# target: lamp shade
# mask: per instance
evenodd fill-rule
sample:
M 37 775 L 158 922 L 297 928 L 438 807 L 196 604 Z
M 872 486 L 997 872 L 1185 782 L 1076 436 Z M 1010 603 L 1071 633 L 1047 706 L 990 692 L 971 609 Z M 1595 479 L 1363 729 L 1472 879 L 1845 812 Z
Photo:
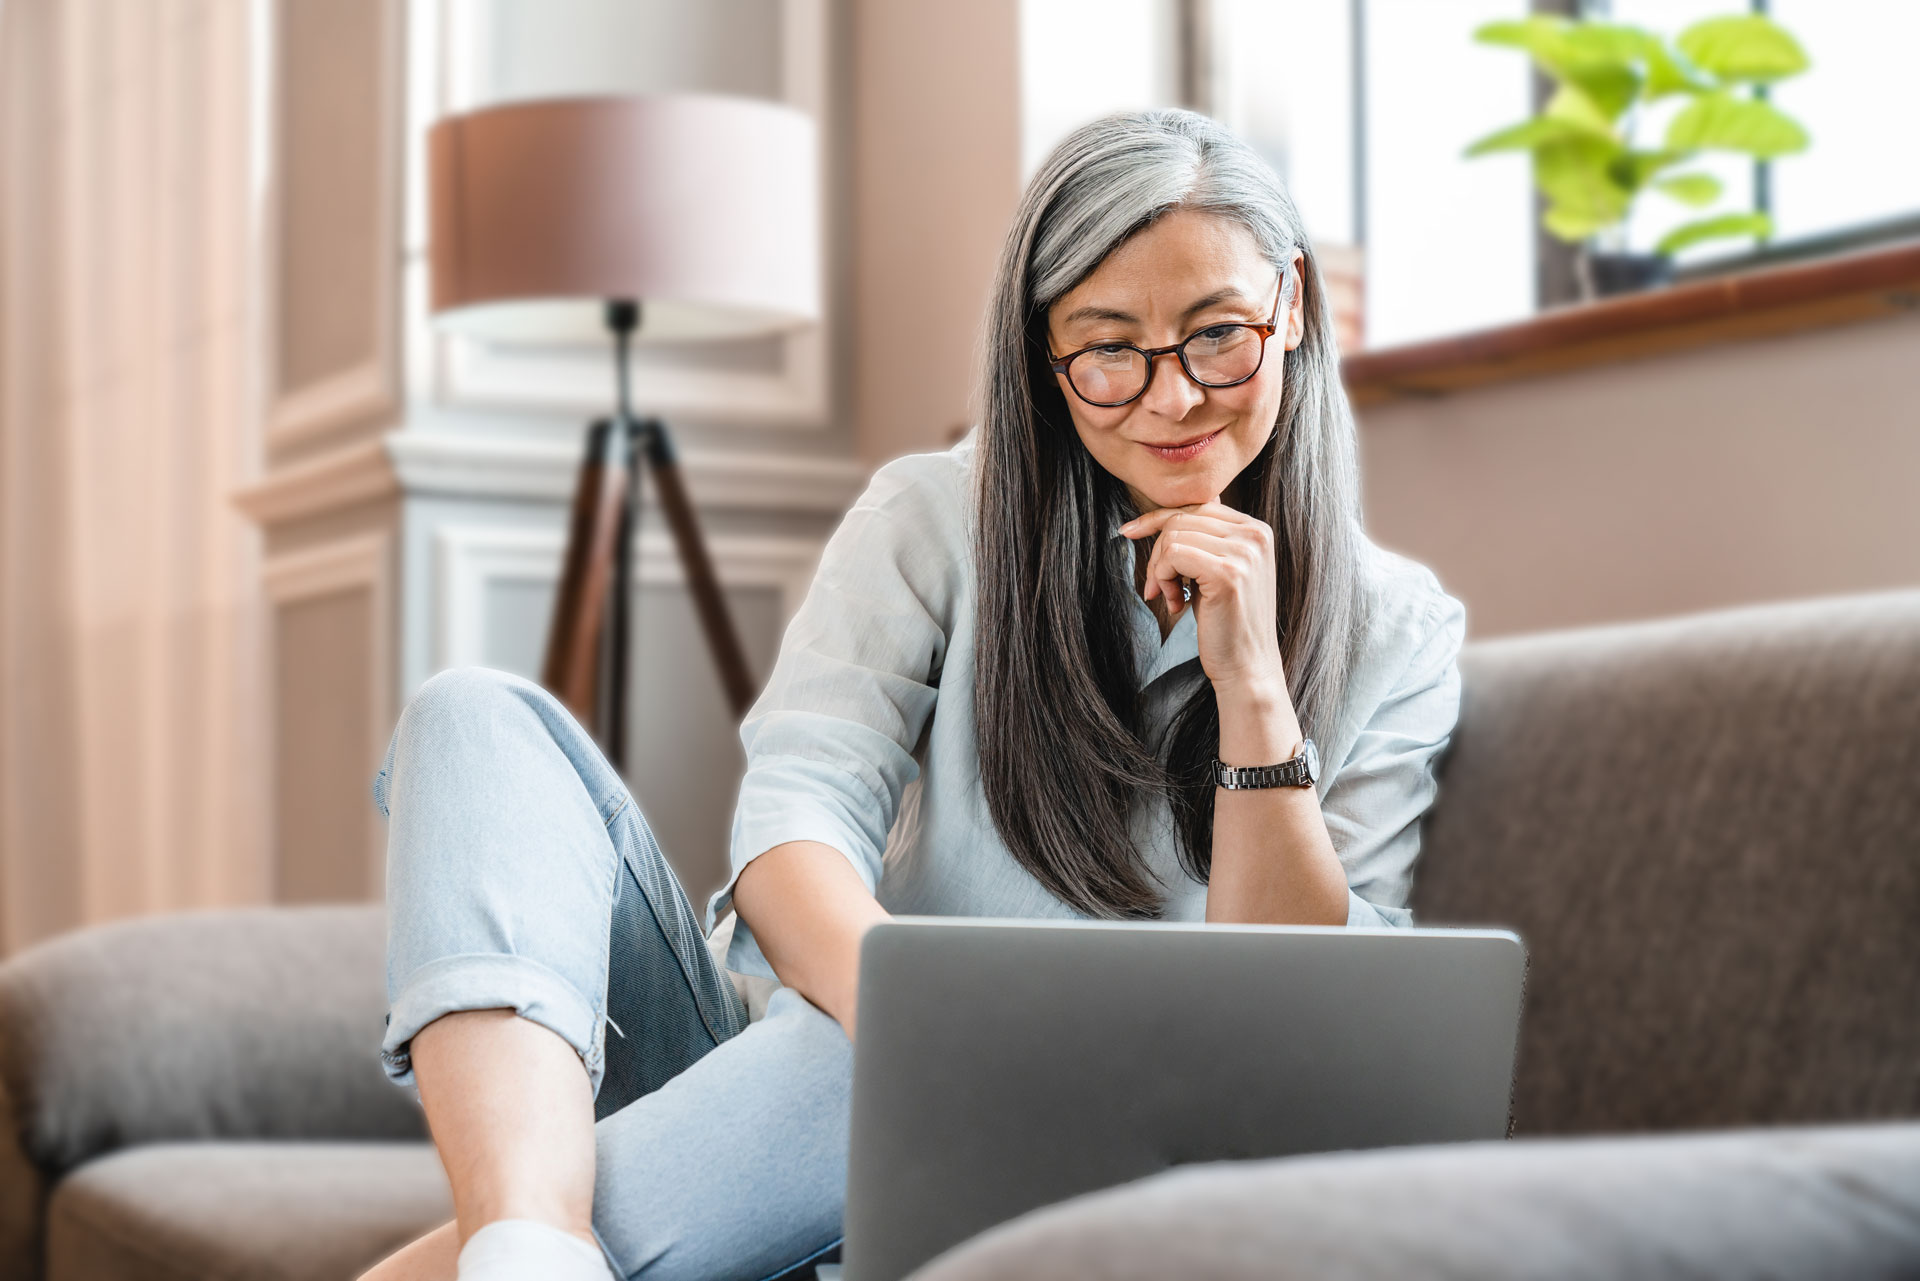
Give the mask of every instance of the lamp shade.
M 430 298 L 437 321 L 486 336 L 551 339 L 604 335 L 603 302 L 623 298 L 641 303 L 640 338 L 709 338 L 773 332 L 818 319 L 820 311 L 818 197 L 815 129 L 809 116 L 775 102 L 713 95 L 649 95 L 535 100 L 496 106 L 441 119 L 429 131 Z

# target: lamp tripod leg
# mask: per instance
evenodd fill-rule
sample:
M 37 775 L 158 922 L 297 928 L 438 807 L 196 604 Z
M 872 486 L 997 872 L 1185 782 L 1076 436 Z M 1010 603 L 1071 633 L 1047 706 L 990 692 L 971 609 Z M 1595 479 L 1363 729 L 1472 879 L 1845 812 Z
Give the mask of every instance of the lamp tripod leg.
M 618 405 L 616 416 L 593 423 L 573 503 L 569 534 L 541 679 L 596 734 L 612 765 L 626 774 L 634 580 L 633 544 L 639 529 L 642 457 L 649 465 L 710 652 L 713 656 L 732 715 L 737 721 L 750 707 L 756 689 L 684 484 L 666 425 L 657 418 L 637 419 L 629 410 L 628 348 L 640 317 L 637 303 L 615 300 L 607 303 L 607 322 L 615 338 Z
M 583 724 L 601 723 L 599 691 L 605 658 L 604 617 L 620 535 L 620 515 L 631 474 L 630 451 L 612 419 L 601 419 L 590 426 L 570 514 L 568 537 L 542 666 L 541 683 L 563 701 Z
M 609 587 L 611 595 L 606 641 L 608 652 L 604 669 L 608 678 L 602 683 L 600 725 L 604 726 L 605 747 L 610 762 L 623 777 L 626 772 L 628 743 L 629 681 L 633 631 L 631 621 L 634 593 L 638 585 L 634 579 L 633 544 L 638 526 L 641 480 L 639 468 L 641 426 L 630 418 L 621 418 L 619 425 L 625 462 L 625 484 L 621 497 L 614 569 Z
M 748 710 L 756 693 L 739 638 L 706 547 L 693 506 L 687 494 L 666 424 L 658 419 L 648 419 L 640 426 L 645 457 L 658 492 L 662 511 L 669 526 L 705 637 L 717 668 L 733 717 L 737 720 Z

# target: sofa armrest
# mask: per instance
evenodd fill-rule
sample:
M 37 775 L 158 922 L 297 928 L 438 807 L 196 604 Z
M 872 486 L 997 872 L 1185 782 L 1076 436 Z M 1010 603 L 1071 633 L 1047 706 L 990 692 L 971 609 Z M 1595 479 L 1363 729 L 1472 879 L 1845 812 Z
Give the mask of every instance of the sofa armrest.
M 216 1138 L 400 1139 L 425 1137 L 424 1120 L 413 1098 L 387 1081 L 378 1057 L 384 1019 L 384 923 L 379 907 L 254 908 L 147 918 L 76 932 L 40 945 L 0 965 L 0 1081 L 20 1150 L 51 1179 L 104 1151 L 147 1142 Z
M 1577 1277 L 1589 1281 L 1670 1281 L 1706 1277 L 1779 1281 L 1836 1277 L 1892 1280 L 1920 1275 L 1920 1123 L 1625 1138 L 1461 1144 L 1190 1167 L 1039 1210 L 964 1242 L 912 1276 L 914 1281 L 979 1281 L 1016 1276 L 1032 1281 L 1151 1281 L 1172 1277 L 1259 1281 L 1336 1277 L 1348 1281 L 1416 1277 L 1511 1281 L 1542 1277 Z
M 42 1259 L 44 1217 L 48 1199 L 48 1179 L 24 1153 L 12 1125 L 0 1124 L 0 1277 L 31 1281 L 43 1275 Z M 12 1117 L 13 1109 L 0 1089 L 0 1118 Z

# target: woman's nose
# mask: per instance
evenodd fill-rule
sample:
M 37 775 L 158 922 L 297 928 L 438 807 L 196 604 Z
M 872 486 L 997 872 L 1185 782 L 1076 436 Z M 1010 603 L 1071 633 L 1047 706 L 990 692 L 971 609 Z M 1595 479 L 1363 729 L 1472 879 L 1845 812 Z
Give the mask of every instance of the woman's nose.
M 1148 385 L 1141 402 L 1154 412 L 1173 420 L 1182 418 L 1204 399 L 1204 392 L 1186 374 L 1176 353 L 1169 352 L 1154 357 Z

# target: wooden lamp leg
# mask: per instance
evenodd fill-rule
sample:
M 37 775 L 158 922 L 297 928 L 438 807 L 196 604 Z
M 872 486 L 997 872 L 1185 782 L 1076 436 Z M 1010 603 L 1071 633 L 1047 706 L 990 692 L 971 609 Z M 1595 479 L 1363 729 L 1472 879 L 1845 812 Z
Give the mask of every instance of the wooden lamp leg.
M 628 409 L 627 346 L 639 320 L 637 304 L 617 301 L 608 304 L 608 324 L 616 339 L 619 406 L 615 417 L 592 423 L 571 509 L 569 532 L 542 670 L 542 682 L 599 738 L 613 765 L 624 773 L 631 636 L 632 544 L 638 521 L 640 454 L 644 453 L 733 716 L 743 717 L 756 693 L 742 649 L 683 481 L 665 423 L 656 418 L 636 420 Z
M 689 585 L 708 646 L 712 654 L 735 719 L 742 717 L 751 705 L 755 692 L 736 630 L 706 548 L 692 504 L 688 498 L 665 422 L 652 418 L 641 425 L 646 458 Z
M 596 727 L 603 619 L 614 572 L 617 545 L 630 485 L 627 434 L 614 419 L 593 422 L 587 434 L 586 451 L 576 485 L 560 579 L 540 679 L 587 727 Z

